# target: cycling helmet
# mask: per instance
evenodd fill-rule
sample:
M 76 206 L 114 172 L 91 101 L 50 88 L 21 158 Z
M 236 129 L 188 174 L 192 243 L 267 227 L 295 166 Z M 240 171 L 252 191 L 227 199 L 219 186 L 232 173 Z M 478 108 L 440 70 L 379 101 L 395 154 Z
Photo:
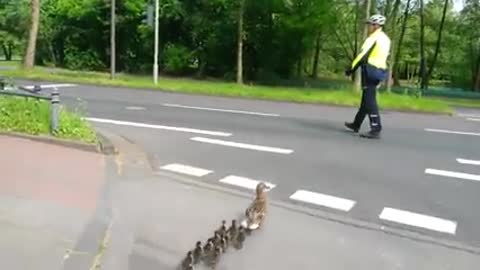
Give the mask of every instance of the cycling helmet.
M 374 24 L 382 26 L 385 24 L 386 18 L 382 15 L 377 14 L 372 16 L 367 20 L 367 23 L 372 24 Z

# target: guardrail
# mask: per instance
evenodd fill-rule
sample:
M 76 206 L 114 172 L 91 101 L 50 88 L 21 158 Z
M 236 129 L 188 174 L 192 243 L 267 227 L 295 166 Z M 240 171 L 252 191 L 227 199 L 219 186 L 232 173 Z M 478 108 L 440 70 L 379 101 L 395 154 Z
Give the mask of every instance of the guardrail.
M 60 96 L 57 87 L 53 87 L 52 91 L 50 95 L 48 95 L 41 93 L 43 89 L 38 85 L 36 85 L 31 89 L 13 84 L 14 83 L 9 83 L 2 77 L 0 77 L 0 95 L 13 96 L 38 99 L 41 100 L 45 100 L 50 102 L 50 132 L 53 134 L 57 132 L 59 128 L 59 118 Z

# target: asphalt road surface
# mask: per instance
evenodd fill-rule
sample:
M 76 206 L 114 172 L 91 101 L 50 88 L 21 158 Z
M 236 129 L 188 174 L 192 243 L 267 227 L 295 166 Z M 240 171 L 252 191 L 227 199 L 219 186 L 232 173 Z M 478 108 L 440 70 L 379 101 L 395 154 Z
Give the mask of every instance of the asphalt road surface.
M 89 119 L 96 125 L 107 128 L 142 146 L 152 158 L 155 170 L 172 172 L 200 181 L 242 190 L 252 189 L 258 180 L 270 183 L 270 196 L 275 200 L 314 208 L 343 215 L 350 218 L 417 232 L 441 239 L 451 240 L 480 247 L 480 212 L 476 209 L 480 202 L 480 110 L 460 110 L 456 116 L 440 116 L 394 112 L 381 112 L 384 129 L 382 140 L 369 140 L 345 130 L 343 122 L 352 120 L 357 108 L 348 108 L 175 94 L 145 90 L 74 85 L 59 87 L 62 101 L 68 104 L 78 104 L 78 98 L 84 101 Z M 363 131 L 368 130 L 368 118 L 363 124 Z M 32 82 L 20 82 L 30 86 Z

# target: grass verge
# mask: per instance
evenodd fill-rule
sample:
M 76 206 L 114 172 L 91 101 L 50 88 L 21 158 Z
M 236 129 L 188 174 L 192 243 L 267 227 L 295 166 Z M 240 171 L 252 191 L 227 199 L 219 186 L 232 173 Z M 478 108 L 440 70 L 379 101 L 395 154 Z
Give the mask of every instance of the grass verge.
M 16 69 L 1 71 L 7 77 L 19 78 L 35 80 L 42 80 L 110 86 L 119 86 L 135 88 L 160 89 L 166 91 L 209 95 L 260 99 L 306 103 L 315 103 L 352 106 L 358 106 L 360 99 L 360 94 L 347 89 L 341 90 L 326 90 L 310 88 L 280 87 L 273 87 L 242 85 L 224 82 L 160 77 L 158 85 L 154 85 L 150 77 L 118 74 L 115 80 L 110 80 L 108 73 L 74 71 L 59 69 L 50 69 L 36 68 L 30 71 Z M 446 113 L 451 114 L 452 110 L 446 102 L 429 98 L 418 98 L 396 94 L 387 94 L 385 93 L 379 96 L 379 105 L 384 109 L 389 109 L 405 111 L 414 111 L 436 113 Z
M 4 96 L 0 95 L 0 131 L 25 133 L 31 135 L 50 135 L 50 106 L 48 102 L 31 98 L 8 96 Z M 96 133 L 89 123 L 82 119 L 78 112 L 67 111 L 63 106 L 60 111 L 59 130 L 55 136 L 59 138 L 91 143 L 97 143 Z

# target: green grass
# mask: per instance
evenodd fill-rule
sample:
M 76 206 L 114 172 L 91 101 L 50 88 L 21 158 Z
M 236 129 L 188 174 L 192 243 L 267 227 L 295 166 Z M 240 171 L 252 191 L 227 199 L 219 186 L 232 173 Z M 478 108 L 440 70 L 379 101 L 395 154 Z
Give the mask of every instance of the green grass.
M 432 98 L 448 104 L 452 106 L 457 106 L 475 108 L 480 108 L 480 99 L 468 99 L 450 98 Z
M 0 66 L 17 67 L 19 67 L 21 63 L 19 62 L 21 61 L 8 61 L 0 60 Z
M 154 85 L 151 77 L 117 74 L 115 81 L 110 79 L 108 73 L 74 71 L 59 69 L 51 70 L 40 68 L 36 68 L 30 71 L 19 69 L 0 71 L 4 76 L 16 78 L 90 84 L 154 89 L 177 92 L 210 95 L 260 99 L 306 103 L 315 103 L 351 106 L 358 106 L 360 99 L 360 94 L 354 92 L 350 89 L 326 90 L 315 88 L 283 87 L 272 87 L 253 85 L 241 85 L 226 82 L 188 79 L 168 78 L 163 76 L 159 77 L 158 85 Z M 379 96 L 379 104 L 384 109 L 452 114 L 452 109 L 445 101 L 428 98 L 417 98 L 403 95 L 386 93 Z
M 50 106 L 48 102 L 31 98 L 8 96 L 4 96 L 0 95 L 0 131 L 15 132 L 23 133 L 31 135 L 49 135 L 50 131 Z M 59 130 L 55 136 L 60 138 L 90 143 L 97 143 L 96 133 L 89 123 L 82 119 L 78 112 L 69 111 L 62 107 L 60 113 Z

